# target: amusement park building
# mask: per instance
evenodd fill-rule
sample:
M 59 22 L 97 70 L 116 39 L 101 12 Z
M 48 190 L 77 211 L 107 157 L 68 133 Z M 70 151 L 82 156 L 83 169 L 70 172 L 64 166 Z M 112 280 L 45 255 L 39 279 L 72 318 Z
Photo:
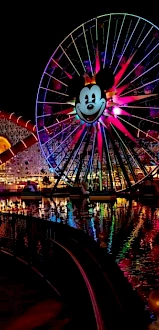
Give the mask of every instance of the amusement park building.
M 40 182 L 42 180 L 42 176 L 45 175 L 51 176 L 47 165 L 39 147 L 38 140 L 36 134 L 36 128 L 34 124 L 29 120 L 25 120 L 22 116 L 18 116 L 14 113 L 8 113 L 0 110 L 0 186 L 9 184 L 10 186 L 24 182 L 29 179 L 38 181 Z

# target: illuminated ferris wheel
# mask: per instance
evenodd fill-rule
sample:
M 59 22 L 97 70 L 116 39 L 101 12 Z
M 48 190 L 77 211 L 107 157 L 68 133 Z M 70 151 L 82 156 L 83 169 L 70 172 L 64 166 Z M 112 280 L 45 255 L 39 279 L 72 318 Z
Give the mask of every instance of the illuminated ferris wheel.
M 93 189 L 97 185 L 102 188 L 113 189 L 120 191 L 129 190 L 158 169 L 159 161 L 159 141 L 158 137 L 159 119 L 159 28 L 143 18 L 128 14 L 108 14 L 93 19 L 81 25 L 69 34 L 59 45 L 51 57 L 43 73 L 38 90 L 36 105 L 36 120 L 37 132 L 42 151 L 49 165 L 51 171 L 58 176 L 57 184 L 61 179 L 70 185 L 84 181 Z

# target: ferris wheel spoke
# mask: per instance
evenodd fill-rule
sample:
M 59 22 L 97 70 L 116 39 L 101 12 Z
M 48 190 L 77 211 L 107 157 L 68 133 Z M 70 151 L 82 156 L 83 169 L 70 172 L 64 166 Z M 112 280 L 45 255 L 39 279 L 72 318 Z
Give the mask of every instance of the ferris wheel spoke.
M 86 71 L 86 70 L 81 57 L 78 49 L 75 41 L 72 35 L 73 34 L 70 35 L 73 43 L 78 56 L 81 64 L 84 71 L 85 73 Z
M 76 113 L 74 109 L 72 107 L 70 108 L 56 112 L 53 114 L 54 116 L 65 115 L 71 115 Z
M 155 38 L 154 36 L 148 45 L 145 49 L 146 52 L 154 41 L 155 39 Z
M 142 26 L 144 27 L 140 30 L 142 31 L 140 32 L 138 37 L 133 48 L 130 56 L 131 56 L 135 49 L 139 47 L 140 46 L 137 46 L 141 36 L 142 36 L 142 34 L 144 31 L 146 27 L 146 23 Z M 150 30 L 148 34 L 151 32 Z
M 156 63 L 156 64 L 151 67 L 147 70 L 145 71 L 140 75 L 133 79 L 130 83 L 131 84 L 132 83 L 143 76 L 144 75 L 149 72 L 154 68 L 159 65 L 159 62 Z
M 92 26 L 89 31 L 90 31 L 90 36 L 92 45 L 94 52 L 94 56 L 95 54 L 95 50 L 93 38 L 92 31 Z
M 126 84 L 120 87 L 118 87 L 118 89 L 116 91 L 117 96 L 120 96 L 123 91 L 128 88 L 130 84 Z
M 114 140 L 112 135 L 110 135 L 111 143 L 112 145 L 116 156 L 120 167 L 122 171 L 128 187 L 131 188 L 131 184 L 130 179 L 126 170 L 126 168 L 122 160 L 120 153 L 118 152 L 118 148 L 117 148 Z
M 70 117 L 60 121 L 61 122 L 57 121 L 57 123 L 55 123 L 49 126 L 45 126 L 41 129 L 37 131 L 40 133 L 46 130 L 47 129 L 48 130 L 48 134 L 52 133 L 49 131 L 49 129 L 59 126 L 59 122 L 60 124 L 60 125 L 68 122 L 74 119 L 76 117 L 74 116 L 70 116 Z M 39 118 L 38 116 L 37 118 Z
M 103 127 L 104 147 L 106 159 L 108 170 L 110 181 L 110 189 L 113 190 L 114 188 L 114 186 L 113 181 L 114 183 L 113 167 L 110 156 L 108 144 L 108 137 L 106 132 L 105 127 Z
M 79 161 L 76 175 L 75 179 L 75 183 L 79 183 L 78 182 L 80 178 L 80 175 L 82 168 L 84 160 L 84 158 L 85 158 L 87 154 L 87 150 L 90 140 L 91 134 L 89 134 L 91 130 L 91 126 L 89 129 L 89 131 L 87 135 L 85 143 L 82 154 L 80 154 L 80 157 Z
M 138 48 L 140 48 L 143 43 L 146 39 L 148 35 L 149 35 L 153 28 L 153 25 L 149 30 L 145 36 L 142 40 L 140 44 L 139 43 Z
M 96 16 L 95 23 L 95 31 L 96 39 L 96 43 L 98 43 L 98 19 Z
M 54 93 L 64 96 L 68 97 L 70 95 L 63 93 L 59 92 L 55 90 L 50 89 L 40 86 L 40 89 L 46 90 L 48 92 Z M 47 103 L 48 103 L 48 102 L 47 101 Z
M 86 136 L 86 133 L 88 132 L 85 131 L 81 139 L 79 146 L 75 152 L 72 158 L 66 173 L 67 176 L 68 174 L 68 173 L 73 165 L 74 162 L 80 150 L 84 140 Z
M 42 129 L 38 131 L 41 132 L 47 129 L 50 135 L 52 133 L 52 129 L 53 129 L 59 126 L 60 125 L 65 124 L 69 122 L 69 123 L 75 119 L 75 116 L 70 116 L 70 117 L 60 121 L 57 120 L 57 122 L 51 125 L 47 126 L 46 126 Z M 63 132 L 63 130 L 60 131 Z
M 58 82 L 66 87 L 67 87 L 69 86 L 62 81 L 53 76 L 47 72 L 45 70 L 44 74 L 48 76 L 54 80 Z
M 138 154 L 137 153 L 134 149 L 131 149 L 131 151 L 138 165 L 138 166 L 140 169 L 143 175 L 143 176 L 147 176 L 148 173 L 146 168 L 141 161 Z
M 101 162 L 102 164 L 102 156 L 103 144 L 103 140 L 101 130 L 101 126 L 99 121 L 98 125 L 97 134 L 98 151 L 100 164 Z
M 126 79 L 131 75 L 129 74 L 133 73 L 136 68 L 150 55 L 159 45 L 159 43 L 157 43 L 153 48 L 150 52 L 149 50 L 149 53 L 144 56 L 142 60 L 138 62 L 139 63 L 135 65 L 137 66 L 133 66 L 135 67 L 123 78 L 124 79 L 120 81 L 118 85 L 119 85 L 125 81 L 125 79 Z
M 51 61 L 52 59 L 53 63 L 63 71 L 69 79 L 72 79 L 73 77 L 71 74 L 64 70 L 62 66 L 54 59 L 52 57 Z
M 136 163 L 137 168 L 138 166 L 138 161 L 137 163 L 136 159 L 130 149 L 129 147 L 128 149 L 128 147 L 121 136 L 119 134 L 113 125 L 112 126 L 112 127 L 119 139 L 127 151 L 128 153 L 131 157 L 133 159 L 134 163 Z
M 136 53 L 136 50 L 128 59 L 124 65 L 123 63 L 123 65 L 116 75 L 115 76 L 115 80 L 114 84 L 116 88 L 120 85 L 120 81 L 127 69 L 130 64 Z
M 82 136 L 84 131 L 85 131 L 86 127 L 86 124 L 82 125 L 84 126 L 79 127 L 79 129 L 76 133 L 74 137 L 71 142 L 71 147 L 73 147 L 77 142 L 78 141 L 80 140 Z
M 122 108 L 129 108 L 134 109 L 132 108 L 136 109 L 140 109 L 145 110 L 143 109 L 148 109 L 151 110 L 149 109 L 155 110 L 159 110 L 159 107 L 147 106 L 143 106 L 129 105 L 131 106 L 127 105 L 122 105 Z
M 121 24 L 121 25 L 117 40 L 113 51 L 112 57 L 110 63 L 110 67 L 112 65 L 114 57 L 118 44 L 122 30 L 126 16 L 126 15 L 125 13 Z
M 153 62 L 154 62 L 155 59 L 158 58 L 159 54 L 158 52 L 155 56 L 154 54 L 154 57 L 146 64 L 145 62 L 145 70 L 147 67 L 148 66 Z
M 60 171 L 61 170 L 60 168 L 60 164 L 62 164 L 64 160 L 65 159 L 67 158 L 69 151 L 70 153 L 69 143 L 66 143 L 64 146 L 63 143 L 60 147 L 62 148 L 63 156 L 61 154 L 61 150 L 58 151 L 60 152 L 57 152 L 53 151 L 54 154 L 54 158 L 56 162 L 56 165 L 54 169 L 56 172 L 57 167 Z M 59 162 L 58 159 L 58 158 L 60 158 Z M 62 157 L 59 157 L 60 156 Z
M 94 134 L 92 148 L 90 159 L 90 161 L 89 165 L 88 170 L 90 174 L 90 180 L 92 180 L 93 170 L 93 162 L 95 149 L 96 139 L 97 132 L 95 130 Z
M 62 176 L 63 176 L 68 165 L 73 156 L 74 153 L 78 147 L 80 143 L 80 139 L 79 142 L 78 140 L 71 152 L 63 167 L 61 171 L 61 176 L 58 178 L 54 187 L 55 190 L 57 186 Z
M 72 125 L 70 123 L 68 126 L 62 129 L 63 130 L 52 136 L 52 137 L 42 144 L 43 146 L 49 143 L 58 136 L 62 134 L 61 133 L 69 129 L 69 127 L 70 129 Z
M 153 97 L 159 95 L 157 94 L 136 95 L 126 96 L 122 97 L 124 96 L 121 96 L 127 94 L 125 93 L 120 96 L 121 97 L 115 96 L 114 98 L 114 102 L 115 102 L 119 105 L 129 104 L 129 103 L 142 100 L 148 98 Z
M 117 35 L 118 23 L 118 18 L 115 23 L 115 30 L 114 35 L 112 41 L 112 49 L 111 53 L 113 56 L 113 52 L 115 47 Z
M 74 127 L 76 128 L 72 131 L 71 132 L 59 145 L 54 149 L 56 150 L 52 150 L 54 151 L 48 156 L 47 157 L 48 160 L 55 152 L 57 152 L 58 149 L 61 148 L 64 143 L 66 143 L 73 133 L 76 133 L 74 132 L 78 129 L 78 125 L 77 127 Z
M 107 122 L 108 124 L 112 124 L 117 128 L 125 135 L 127 135 L 128 138 L 135 143 L 137 142 L 135 138 L 132 135 L 127 129 L 121 122 L 118 118 L 111 117 L 107 117 L 105 121 L 104 121 L 107 126 Z M 124 119 L 120 117 L 118 117 L 121 119 Z
M 159 81 L 159 78 L 158 78 L 156 79 L 155 79 L 144 84 L 131 90 L 126 92 L 122 94 L 121 93 L 121 97 L 127 95 L 125 94 L 132 93 L 134 91 L 136 91 L 142 89 L 142 88 L 151 84 L 155 82 Z M 149 94 L 155 96 L 159 94 Z
M 66 102 L 59 102 L 53 101 L 55 102 L 51 101 L 37 101 L 38 104 L 44 104 L 48 105 L 46 104 L 50 105 L 48 104 L 57 105 L 75 105 L 75 101 L 74 104 L 72 101 L 68 102 L 70 101 Z
M 159 122 L 154 121 L 149 119 L 138 116 L 134 115 L 131 115 L 132 117 L 140 119 L 154 124 L 159 125 Z
M 84 25 L 83 26 L 83 32 L 86 46 L 88 57 L 91 70 L 92 75 L 93 75 L 93 71 L 92 64 L 90 56 L 88 44 L 87 40 L 86 33 Z
M 145 171 L 143 171 L 143 167 L 140 167 L 140 164 L 138 160 L 132 152 L 130 148 L 128 148 L 128 147 L 122 138 L 117 131 L 113 125 L 112 127 L 119 139 L 122 145 L 125 149 L 126 151 L 125 156 L 129 165 L 130 170 L 135 182 L 138 182 L 137 177 L 134 170 L 133 169 L 132 163 L 131 162 L 127 156 L 128 155 L 130 156 L 134 163 L 137 167 L 139 166 L 143 173 L 144 175 L 145 173 Z M 147 175 L 147 172 L 146 173 Z
M 46 117 L 50 117 L 52 115 L 50 114 L 42 114 L 44 115 L 37 116 L 37 119 Z
M 123 142 L 122 144 L 120 140 L 119 143 L 119 144 L 124 156 L 124 157 L 126 161 L 127 167 L 129 170 L 131 176 L 134 181 L 135 184 L 138 180 L 136 175 L 135 172 L 132 162 L 132 161 L 129 156 L 128 157 L 127 151 L 124 147 Z
M 129 35 L 130 31 L 133 21 L 131 18 L 126 34 L 125 39 L 123 45 L 121 54 L 122 52 L 123 54 L 123 51 L 127 42 Z
M 131 126 L 137 130 L 137 134 L 139 130 L 141 132 L 146 136 L 149 137 L 153 140 L 158 143 L 158 140 L 149 134 L 145 132 L 139 128 L 128 121 L 121 117 L 120 116 L 120 120 L 124 121 L 125 123 Z
M 100 122 L 98 123 L 97 136 L 97 140 L 98 150 L 99 158 L 98 162 L 99 172 L 99 181 L 100 191 L 104 190 L 103 189 L 102 184 L 102 166 L 103 150 L 103 137 L 102 135 Z
M 125 160 L 126 164 L 124 165 L 127 167 L 127 171 L 129 169 L 130 174 L 131 174 L 134 181 L 135 182 L 137 182 L 137 178 L 134 171 L 132 164 L 132 160 L 131 162 L 129 158 L 130 154 L 129 151 L 127 147 L 125 149 L 125 144 L 123 142 L 122 138 L 120 138 L 120 137 L 113 125 L 111 125 L 112 128 L 119 139 L 118 140 L 119 145 L 121 152 L 120 152 L 123 156 Z
M 78 75 L 79 77 L 80 75 L 80 74 L 73 63 L 70 58 L 66 52 L 63 48 L 61 44 L 60 47 L 62 51 L 65 55 L 69 61 L 71 65 L 75 71 Z
M 145 145 L 141 142 L 142 147 L 144 151 L 150 158 L 151 159 L 155 162 L 156 165 L 159 165 L 158 159 L 157 158 L 151 150 Z
M 95 74 L 97 74 L 100 70 L 100 59 L 99 55 L 98 44 L 96 48 L 95 65 Z
M 109 39 L 110 29 L 111 19 L 111 15 L 110 13 L 109 19 L 108 28 L 106 41 L 105 50 L 104 56 L 103 67 L 104 70 L 106 62 L 107 55 L 107 51 Z
M 118 62 L 116 67 L 114 71 L 114 75 L 115 74 L 118 67 L 121 61 L 123 56 L 124 56 L 126 50 L 132 38 L 132 36 L 133 36 L 136 29 L 140 21 L 140 17 L 138 20 L 139 21 L 137 21 L 135 26 L 131 34 L 125 47 Z M 121 83 L 120 81 L 119 85 Z
M 94 151 L 96 138 L 96 133 L 94 134 L 93 135 L 92 147 L 91 151 L 87 164 L 86 170 L 85 173 L 84 181 L 86 182 L 88 179 L 88 182 L 91 182 L 91 178 L 92 174 L 91 171 L 93 160 L 93 156 L 91 155 L 94 155 Z

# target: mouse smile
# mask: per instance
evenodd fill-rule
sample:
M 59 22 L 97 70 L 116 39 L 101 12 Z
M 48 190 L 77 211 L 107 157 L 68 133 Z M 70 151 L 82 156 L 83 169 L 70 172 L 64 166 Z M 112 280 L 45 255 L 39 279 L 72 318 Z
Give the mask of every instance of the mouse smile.
M 95 113 L 91 115 L 90 113 L 90 115 L 86 114 L 85 115 L 82 111 L 81 114 L 81 115 L 86 121 L 91 122 L 95 121 L 95 119 L 97 119 L 100 114 L 100 112 L 103 106 L 104 102 L 102 102 L 100 109 Z

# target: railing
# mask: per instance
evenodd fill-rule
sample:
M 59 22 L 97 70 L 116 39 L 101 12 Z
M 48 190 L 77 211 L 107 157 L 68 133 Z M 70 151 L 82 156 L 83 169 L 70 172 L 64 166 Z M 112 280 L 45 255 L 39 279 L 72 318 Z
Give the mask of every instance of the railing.
M 121 300 L 106 273 L 104 273 L 100 262 L 100 254 L 96 243 L 81 230 L 77 230 L 61 223 L 61 224 L 20 214 L 14 214 L 0 213 L 0 249 L 24 261 L 31 267 L 42 275 L 44 279 L 48 281 L 71 307 L 73 317 L 77 322 L 74 327 L 76 330 L 82 329 L 84 324 L 85 328 L 102 330 L 106 329 L 113 329 L 117 327 L 121 324 L 123 330 L 127 328 L 126 317 L 125 312 L 121 303 Z M 118 275 L 117 268 L 113 268 L 113 263 L 110 263 L 111 271 L 116 281 Z M 140 326 L 140 330 L 146 328 Z M 129 324 L 129 329 L 132 329 Z
M 62 297 L 68 304 L 72 311 L 72 318 L 76 321 L 75 328 L 80 330 L 84 325 L 93 329 L 102 330 L 106 329 L 104 326 L 100 311 L 98 307 L 93 289 L 87 276 L 83 268 L 75 256 L 63 245 L 55 240 L 56 232 L 60 230 L 59 225 L 48 221 L 18 214 L 8 214 L 4 213 L 0 215 L 0 249 L 12 255 L 26 263 L 41 275 L 56 291 L 58 295 L 62 295 Z M 83 302 L 81 305 L 81 299 L 76 297 L 82 297 Z M 72 280 L 72 274 L 76 277 Z

